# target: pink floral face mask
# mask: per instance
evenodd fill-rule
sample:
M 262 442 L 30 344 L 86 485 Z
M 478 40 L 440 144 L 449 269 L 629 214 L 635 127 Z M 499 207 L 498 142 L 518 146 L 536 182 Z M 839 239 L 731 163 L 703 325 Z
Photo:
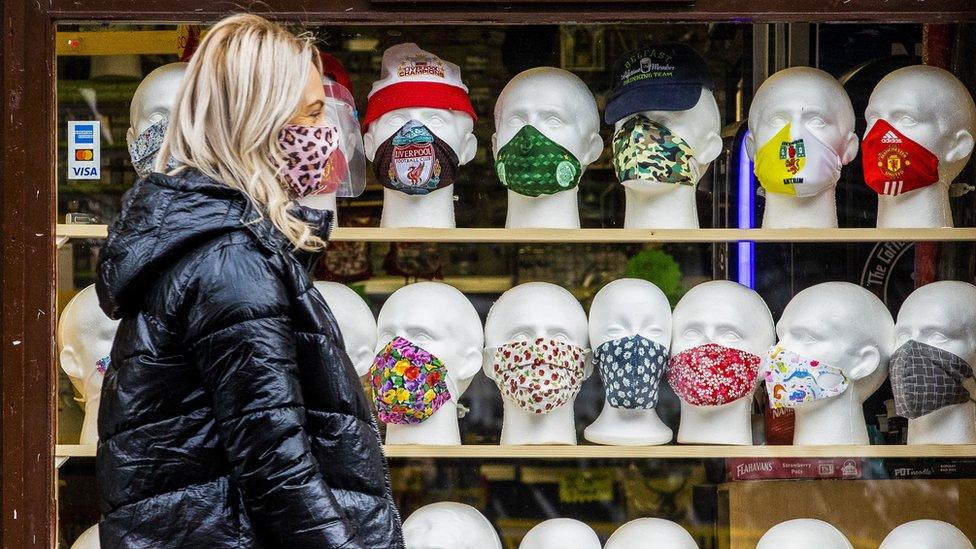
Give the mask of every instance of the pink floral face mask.
M 281 169 L 282 176 L 287 184 L 299 198 L 315 194 L 324 194 L 335 192 L 339 181 L 336 177 L 326 177 L 344 170 L 345 161 L 341 158 L 333 158 L 339 144 L 337 128 L 330 126 L 321 127 L 296 125 L 285 125 L 278 136 L 278 143 L 285 155 L 286 163 Z
M 533 341 L 518 341 L 505 344 L 491 351 L 491 365 L 495 381 L 503 396 L 525 410 L 537 414 L 544 414 L 573 401 L 580 390 L 584 377 L 585 358 L 587 351 L 575 345 L 548 338 L 539 338 Z
M 427 419 L 452 397 L 447 382 L 447 369 L 442 361 L 420 347 L 401 337 L 395 337 L 375 358 L 367 377 L 373 393 L 379 419 L 385 423 L 404 424 L 417 424 Z

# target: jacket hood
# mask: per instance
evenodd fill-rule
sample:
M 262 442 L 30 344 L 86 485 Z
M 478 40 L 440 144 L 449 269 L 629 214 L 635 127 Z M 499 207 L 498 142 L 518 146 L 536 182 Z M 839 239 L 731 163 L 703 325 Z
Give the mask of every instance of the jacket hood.
M 112 319 L 118 319 L 139 308 L 143 296 L 160 272 L 194 248 L 224 234 L 248 229 L 266 249 L 272 251 L 291 246 L 287 240 L 266 217 L 261 215 L 244 193 L 193 170 L 189 170 L 172 176 L 155 172 L 140 180 L 125 194 L 119 215 L 110 227 L 108 237 L 100 251 L 97 269 L 96 289 L 102 310 Z M 306 208 L 294 204 L 292 214 L 313 226 L 313 231 L 322 238 L 328 238 L 333 216 L 331 211 Z

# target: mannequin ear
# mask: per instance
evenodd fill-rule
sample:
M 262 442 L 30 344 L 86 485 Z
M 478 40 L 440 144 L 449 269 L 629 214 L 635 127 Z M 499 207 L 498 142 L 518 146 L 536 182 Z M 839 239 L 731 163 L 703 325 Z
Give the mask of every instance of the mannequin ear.
M 599 159 L 603 152 L 604 148 L 604 144 L 602 138 L 598 132 L 595 132 L 590 135 L 586 149 L 587 158 L 584 162 L 582 158 L 580 163 L 587 165 L 592 163 Z
M 700 163 L 704 165 L 709 164 L 721 154 L 723 146 L 723 142 L 721 136 L 716 132 L 711 132 L 706 138 L 699 151 L 697 151 L 695 156 Z
M 491 137 L 491 145 L 493 158 L 497 158 L 498 149 L 497 146 L 497 133 L 493 133 Z
M 372 351 L 372 349 L 367 345 L 363 345 L 349 353 L 353 364 L 356 370 L 357 375 L 361 377 L 367 374 L 372 364 L 371 358 L 376 355 Z
M 367 130 L 363 135 L 364 151 L 367 158 L 371 163 L 374 159 L 376 150 L 375 138 L 371 130 Z
M 475 347 L 471 347 L 463 353 L 463 363 L 457 371 L 458 379 L 469 380 L 475 376 L 479 369 L 483 367 L 485 361 L 482 349 Z
M 746 137 L 745 142 L 745 146 L 747 154 L 750 159 L 754 161 L 756 153 L 756 143 L 754 135 L 751 131 L 748 131 Z
M 946 162 L 951 163 L 959 161 L 965 161 L 972 153 L 974 146 L 974 137 L 968 130 L 959 130 L 953 138 L 954 143 L 946 155 Z
M 480 350 L 481 359 L 482 363 L 482 370 L 488 379 L 493 381 L 495 380 L 494 375 L 492 370 L 492 366 L 491 357 L 492 349 L 485 348 Z
M 59 359 L 62 370 L 71 378 L 79 379 L 84 377 L 83 367 L 80 362 L 77 352 L 70 346 L 65 346 L 60 353 Z
M 125 139 L 129 149 L 137 137 L 136 136 L 134 128 L 130 126 L 127 130 Z
M 584 359 L 584 380 L 589 379 L 593 373 L 594 369 L 594 365 L 592 359 L 592 349 L 587 349 L 586 355 Z
M 853 381 L 863 379 L 869 376 L 879 367 L 881 358 L 879 348 L 872 346 L 866 346 L 859 351 L 857 355 L 857 363 L 851 369 L 848 375 Z
M 841 157 L 841 161 L 843 165 L 847 165 L 856 158 L 859 147 L 859 141 L 855 133 L 851 132 L 848 136 L 843 149 Z
M 477 150 L 477 138 L 473 133 L 469 133 L 465 138 L 459 158 L 459 165 L 463 165 L 468 163 L 475 157 Z

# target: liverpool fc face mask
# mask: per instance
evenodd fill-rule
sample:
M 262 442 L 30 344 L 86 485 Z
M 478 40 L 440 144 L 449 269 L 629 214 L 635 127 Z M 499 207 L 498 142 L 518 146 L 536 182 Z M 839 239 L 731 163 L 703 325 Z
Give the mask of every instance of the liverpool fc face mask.
M 767 192 L 804 197 L 814 196 L 830 188 L 835 187 L 841 173 L 842 163 L 838 154 L 819 139 L 804 125 L 800 125 L 795 139 L 792 133 L 791 124 L 787 124 L 775 135 L 758 149 L 755 160 L 755 173 L 762 186 Z
M 454 184 L 459 163 L 456 153 L 451 148 L 420 122 L 416 120 L 410 120 L 378 148 L 374 160 L 374 167 L 377 177 L 384 187 L 411 195 L 425 195 L 433 191 Z
M 939 181 L 938 159 L 934 154 L 918 143 L 906 137 L 885 120 L 879 119 L 865 136 L 862 143 L 862 166 L 866 184 L 878 194 L 895 196 L 931 185 Z
M 662 345 L 639 335 L 632 336 L 608 341 L 593 350 L 593 362 L 598 368 L 605 387 L 607 402 L 611 407 L 633 409 L 653 409 L 658 401 L 658 386 L 668 364 L 668 349 Z
M 642 115 L 637 115 L 627 120 L 613 136 L 613 162 L 618 181 L 623 183 L 630 181 L 652 182 L 695 186 L 699 179 L 698 164 L 693 162 L 694 152 L 688 143 L 661 124 Z
M 964 380 L 973 376 L 973 369 L 964 359 L 948 351 L 912 339 L 899 347 L 891 357 L 890 377 L 895 401 L 895 408 L 897 415 L 911 419 L 915 419 L 948 406 L 966 402 L 971 398 L 969 392 L 963 385 Z
M 395 337 L 375 358 L 367 376 L 374 398 L 379 419 L 387 424 L 417 424 L 427 419 L 452 397 L 448 387 L 448 376 L 446 367 L 442 361 L 425 350 L 402 337 Z
M 776 344 L 768 352 L 765 358 L 765 380 L 771 408 L 791 408 L 803 403 L 839 396 L 849 387 L 850 381 L 842 370 L 826 364 L 816 359 L 810 359 Z
M 491 366 L 495 381 L 503 396 L 513 402 L 525 411 L 537 414 L 544 414 L 573 401 L 580 390 L 585 373 L 585 350 L 575 345 L 549 338 L 539 338 L 533 341 L 521 341 L 511 342 L 490 351 Z
M 523 196 L 535 197 L 552 194 L 576 187 L 582 175 L 582 169 L 579 160 L 568 150 L 547 137 L 531 125 L 524 125 L 498 152 L 495 165 L 499 181 L 508 189 Z
M 162 145 L 169 122 L 168 117 L 164 117 L 151 125 L 138 135 L 129 146 L 130 159 L 133 167 L 140 178 L 145 177 L 154 171 L 156 156 Z M 171 158 L 167 165 L 167 170 L 174 168 L 175 164 Z
M 669 383 L 681 400 L 689 404 L 699 406 L 712 406 L 723 405 L 739 399 L 751 393 L 758 375 L 760 361 L 759 357 L 747 352 L 713 343 L 709 343 L 686 350 L 671 357 L 668 373 Z
M 337 184 L 332 185 L 326 177 L 327 171 L 334 176 L 337 168 L 337 160 L 332 158 L 339 147 L 337 129 L 330 126 L 321 127 L 298 125 L 285 125 L 279 133 L 278 144 L 284 154 L 285 164 L 281 169 L 282 178 L 299 198 L 324 192 L 334 192 Z

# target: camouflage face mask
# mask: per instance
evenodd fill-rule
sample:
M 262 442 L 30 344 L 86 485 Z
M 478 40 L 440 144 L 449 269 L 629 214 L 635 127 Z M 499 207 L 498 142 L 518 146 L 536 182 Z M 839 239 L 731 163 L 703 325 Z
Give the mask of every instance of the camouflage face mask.
M 549 195 L 576 187 L 582 175 L 581 165 L 577 158 L 565 148 L 551 140 L 531 125 L 524 125 L 509 142 L 499 149 L 495 165 L 499 180 L 508 189 L 519 194 L 532 197 L 537 197 L 544 194 Z
M 613 162 L 618 180 L 623 183 L 636 181 L 695 186 L 699 179 L 698 164 L 692 161 L 694 154 L 688 143 L 661 124 L 642 115 L 637 115 L 627 120 L 614 135 L 613 144 Z

